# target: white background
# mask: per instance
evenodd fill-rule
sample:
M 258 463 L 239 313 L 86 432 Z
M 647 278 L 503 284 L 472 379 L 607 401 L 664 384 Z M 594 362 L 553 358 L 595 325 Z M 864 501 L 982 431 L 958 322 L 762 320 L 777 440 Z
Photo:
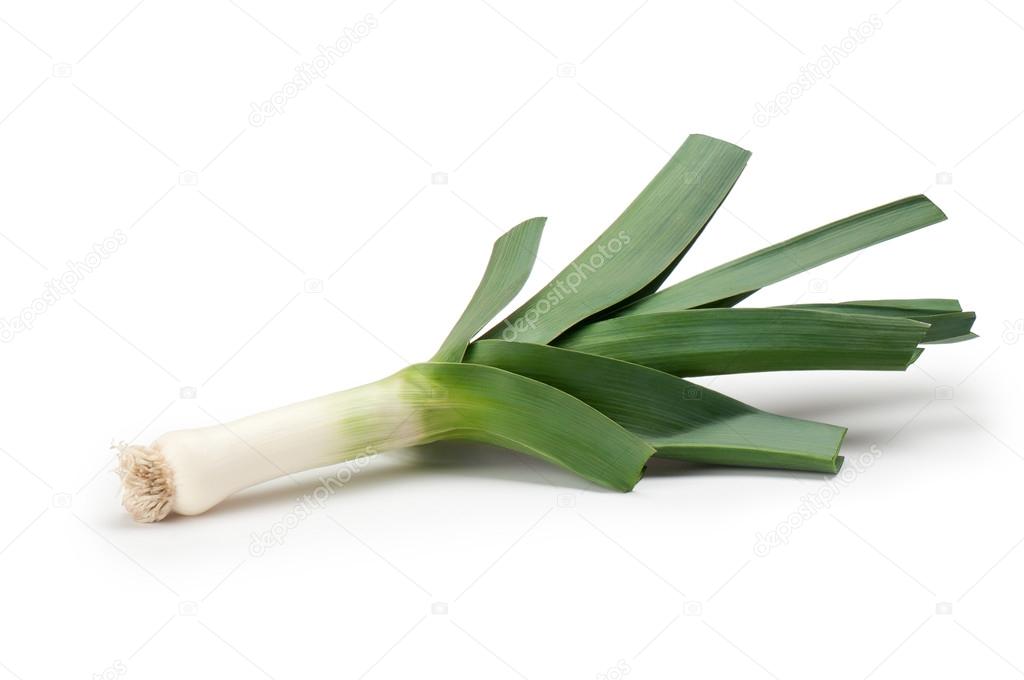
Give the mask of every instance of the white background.
M 562 678 L 771 677 L 783 678 L 1012 677 L 1023 674 L 1024 436 L 1021 426 L 1021 171 L 1024 10 L 1007 0 L 819 3 L 450 1 L 335 3 L 125 1 L 119 3 L 0 3 L 0 317 L 16 317 L 58 276 L 119 229 L 127 241 L 0 349 L 0 678 L 403 677 L 413 676 Z M 168 429 L 205 425 L 375 379 L 432 354 L 466 302 L 499 232 L 534 214 L 550 217 L 529 295 L 609 224 L 691 131 L 723 137 L 755 152 L 746 173 L 673 280 L 809 228 L 903 196 L 925 192 L 949 214 L 949 221 L 775 285 L 746 305 L 896 297 L 955 297 L 979 313 L 977 341 L 929 349 L 909 373 L 756 374 L 705 381 L 762 408 L 851 427 L 843 452 L 851 461 L 876 446 L 868 468 L 844 482 L 807 474 L 653 465 L 634 494 L 606 493 L 545 464 L 497 449 L 455 446 L 383 454 L 261 556 L 250 554 L 251 538 L 294 516 L 297 497 L 314 492 L 321 472 L 251 490 L 202 516 L 136 526 L 120 508 L 110 440 L 149 441 Z M 371 13 L 377 27 L 262 126 L 249 125 L 250 106 L 278 92 L 300 66 Z M 799 82 L 801 71 L 874 15 L 881 27 L 834 63 L 830 78 Z M 796 516 L 786 543 L 759 556 L 757 538 Z M 786 113 L 755 122 L 754 113 L 793 87 Z M 825 492 L 830 507 L 792 515 Z

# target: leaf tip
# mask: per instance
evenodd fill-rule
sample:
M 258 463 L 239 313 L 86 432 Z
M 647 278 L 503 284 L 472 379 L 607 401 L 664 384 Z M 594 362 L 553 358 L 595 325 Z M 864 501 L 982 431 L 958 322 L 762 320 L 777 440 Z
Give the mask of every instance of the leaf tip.
M 733 143 L 713 136 L 701 133 L 690 133 L 684 141 L 684 145 L 689 142 L 699 142 L 710 143 L 724 146 L 739 152 L 749 158 L 752 154 L 752 152 Z
M 944 211 L 928 197 L 922 194 L 920 194 L 914 197 L 915 199 L 926 202 L 934 211 L 937 215 L 935 222 L 947 221 L 948 217 Z

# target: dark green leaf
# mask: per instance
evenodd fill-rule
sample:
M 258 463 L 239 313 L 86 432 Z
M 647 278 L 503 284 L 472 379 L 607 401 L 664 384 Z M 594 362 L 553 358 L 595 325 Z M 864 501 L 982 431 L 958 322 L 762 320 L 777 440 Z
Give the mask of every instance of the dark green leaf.
M 642 438 L 657 449 L 657 456 L 702 463 L 802 470 L 821 472 L 836 472 L 838 465 L 837 453 L 846 430 L 838 427 L 765 413 L 709 389 L 653 369 L 608 358 L 548 346 L 488 340 L 472 343 L 466 358 L 468 362 L 490 365 L 544 382 L 584 401 Z
M 823 369 L 877 370 L 904 370 L 917 356 L 917 346 L 925 336 L 929 325 L 903 318 L 844 314 L 814 310 L 775 308 L 763 309 L 723 308 L 618 317 L 581 327 L 556 342 L 559 346 L 640 364 L 680 376 L 695 376 L 750 372 Z
M 857 301 L 831 304 L 807 304 L 786 306 L 795 309 L 813 309 L 840 313 L 881 316 L 902 317 L 929 324 L 929 328 L 922 343 L 951 343 L 970 339 L 976 337 L 971 331 L 976 316 L 974 312 L 963 312 L 957 300 L 929 299 L 898 300 Z

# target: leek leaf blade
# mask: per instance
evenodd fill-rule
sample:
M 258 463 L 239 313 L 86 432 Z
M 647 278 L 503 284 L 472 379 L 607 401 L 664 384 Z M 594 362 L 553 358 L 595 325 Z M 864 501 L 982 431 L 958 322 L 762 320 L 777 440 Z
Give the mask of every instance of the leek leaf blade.
M 709 308 L 612 318 L 579 328 L 558 341 L 557 346 L 615 358 L 651 367 L 679 376 L 694 376 L 767 371 L 844 369 L 851 370 L 904 370 L 920 353 L 917 346 L 925 337 L 929 325 L 905 318 L 855 315 L 803 309 Z
M 839 313 L 880 316 L 901 317 L 929 324 L 929 328 L 922 342 L 936 344 L 958 342 L 978 337 L 970 331 L 976 318 L 975 312 L 963 311 L 956 300 L 933 299 L 909 300 L 872 300 L 827 304 L 803 304 L 785 306 L 792 309 L 814 309 Z
M 611 419 L 575 397 L 545 383 L 494 367 L 474 364 L 430 362 L 412 365 L 404 371 L 410 384 L 406 399 L 415 409 L 423 437 L 421 443 L 453 439 L 463 439 L 502 446 L 534 456 L 561 466 L 593 482 L 617 490 L 628 491 L 636 484 L 654 449 Z
M 538 217 L 523 222 L 510 230 L 495 241 L 485 273 L 467 307 L 431 361 L 460 362 L 471 339 L 512 300 L 528 279 L 535 260 L 546 218 Z
M 920 195 L 906 198 L 845 218 L 710 269 L 647 297 L 620 311 L 619 316 L 683 310 L 703 306 L 730 306 L 763 287 L 856 251 L 945 220 L 945 214 L 926 197 Z

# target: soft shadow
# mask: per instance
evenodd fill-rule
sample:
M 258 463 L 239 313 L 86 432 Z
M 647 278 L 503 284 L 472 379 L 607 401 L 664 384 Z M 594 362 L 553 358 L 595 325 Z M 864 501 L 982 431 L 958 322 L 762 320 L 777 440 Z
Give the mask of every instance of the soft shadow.
M 786 397 L 774 400 L 760 406 L 771 412 L 791 417 L 811 420 L 842 421 L 843 417 L 859 411 L 875 409 L 881 406 L 891 407 L 906 406 L 922 406 L 928 399 L 930 394 L 920 388 L 903 387 L 898 389 L 851 391 L 835 395 L 826 395 L 815 393 L 787 393 Z
M 723 466 L 697 463 L 668 459 L 652 458 L 649 462 L 644 474 L 645 478 L 659 478 L 681 476 L 692 477 L 711 476 L 722 477 L 777 478 L 791 477 L 794 475 L 805 476 L 809 479 L 821 478 L 824 473 L 732 466 Z
M 847 455 L 869 450 L 873 446 L 885 447 L 889 442 L 903 438 L 912 438 L 915 430 L 926 431 L 930 434 L 942 434 L 973 430 L 973 425 L 962 418 L 951 418 L 932 404 L 913 420 L 913 429 L 908 424 L 902 428 L 858 427 L 850 430 L 845 437 L 840 454 Z
M 812 479 L 830 476 L 826 473 L 710 465 L 669 459 L 651 458 L 644 475 L 647 479 L 685 475 L 689 477 L 698 476 L 782 477 L 797 475 Z M 876 394 L 863 394 L 850 402 L 837 399 L 834 405 L 806 401 L 803 409 L 797 407 L 781 408 L 771 407 L 772 411 L 794 417 L 819 420 L 825 415 L 855 408 L 909 406 L 915 414 L 926 402 L 928 398 L 922 398 L 921 390 L 903 392 L 894 396 L 880 397 Z M 900 437 L 913 437 L 913 429 L 890 426 L 884 427 L 856 427 L 848 431 L 841 446 L 840 455 L 852 457 L 877 447 L 884 449 L 887 455 L 898 455 L 903 447 L 888 445 L 893 441 L 898 441 Z M 930 405 L 913 419 L 914 425 L 932 435 L 958 432 L 974 429 L 971 424 L 960 418 L 950 418 L 941 410 Z M 852 403 L 854 408 L 846 408 Z
M 344 486 L 343 492 L 347 498 L 362 493 L 373 493 L 379 485 L 427 475 L 441 475 L 500 480 L 526 484 L 550 486 L 568 490 L 602 490 L 594 485 L 557 466 L 508 449 L 470 442 L 446 441 L 427 445 L 377 454 L 389 458 L 384 465 L 373 464 L 354 472 Z M 292 478 L 275 480 L 240 492 L 214 507 L 206 514 L 244 512 L 251 506 L 293 501 L 311 493 L 343 468 L 342 464 L 296 474 Z M 172 514 L 165 521 L 180 517 Z

